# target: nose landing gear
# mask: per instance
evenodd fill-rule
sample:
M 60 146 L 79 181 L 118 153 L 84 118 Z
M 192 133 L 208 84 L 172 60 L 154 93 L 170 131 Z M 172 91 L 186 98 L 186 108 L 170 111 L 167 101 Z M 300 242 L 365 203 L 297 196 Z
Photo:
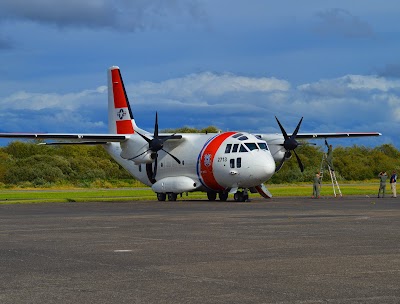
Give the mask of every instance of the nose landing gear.
M 244 191 L 237 191 L 234 195 L 234 200 L 237 202 L 244 202 L 249 201 L 249 198 L 247 189 L 242 190 Z

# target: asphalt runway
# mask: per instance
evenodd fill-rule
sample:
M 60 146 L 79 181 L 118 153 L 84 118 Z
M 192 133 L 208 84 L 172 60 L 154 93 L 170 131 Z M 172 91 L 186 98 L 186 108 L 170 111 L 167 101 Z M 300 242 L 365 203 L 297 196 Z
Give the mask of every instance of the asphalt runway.
M 269 201 L 256 199 L 249 203 L 194 201 L 158 202 L 69 203 L 13 205 L 0 205 L 0 303 L 396 303 L 400 303 L 400 199 L 357 197 L 314 199 L 306 198 L 276 198 Z

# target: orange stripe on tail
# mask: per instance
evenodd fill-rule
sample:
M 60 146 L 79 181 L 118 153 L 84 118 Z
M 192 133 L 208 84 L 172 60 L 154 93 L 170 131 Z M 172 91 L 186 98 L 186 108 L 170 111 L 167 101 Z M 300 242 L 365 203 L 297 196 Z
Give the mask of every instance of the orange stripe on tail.
M 130 106 L 120 71 L 118 67 L 111 67 L 110 70 L 109 91 L 109 124 L 111 124 L 109 127 L 111 134 L 114 130 L 117 134 L 133 134 L 134 130 L 135 124 Z

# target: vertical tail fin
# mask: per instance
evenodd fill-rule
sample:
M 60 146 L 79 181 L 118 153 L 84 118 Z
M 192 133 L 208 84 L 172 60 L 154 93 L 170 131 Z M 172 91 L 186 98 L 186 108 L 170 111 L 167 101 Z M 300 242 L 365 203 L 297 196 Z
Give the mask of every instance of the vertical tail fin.
M 137 127 L 134 119 L 124 85 L 120 71 L 119 67 L 115 66 L 111 66 L 108 71 L 108 125 L 109 133 L 114 134 L 133 134 L 136 127 Z

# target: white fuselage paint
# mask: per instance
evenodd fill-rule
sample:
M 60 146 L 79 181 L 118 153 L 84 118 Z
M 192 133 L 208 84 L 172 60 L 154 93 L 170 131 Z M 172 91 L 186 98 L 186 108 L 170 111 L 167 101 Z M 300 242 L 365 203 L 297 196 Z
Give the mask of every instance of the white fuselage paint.
M 197 190 L 210 191 L 226 191 L 232 188 L 247 188 L 259 185 L 266 181 L 275 173 L 275 163 L 269 150 L 259 148 L 263 143 L 267 147 L 266 142 L 250 134 L 242 132 L 240 137 L 246 136 L 245 141 L 233 137 L 237 132 L 217 134 L 182 134 L 183 138 L 178 140 L 168 140 L 164 145 L 164 149 L 179 159 L 181 164 L 177 163 L 174 159 L 163 151 L 158 151 L 158 166 L 155 180 L 159 181 L 173 177 L 185 177 L 185 182 L 189 179 L 193 180 L 193 188 L 188 187 L 184 192 Z M 105 148 L 117 162 L 127 170 L 136 178 L 146 185 L 152 186 L 153 184 L 146 171 L 146 163 L 137 164 L 133 161 L 121 157 L 122 152 L 121 145 L 127 147 L 139 147 L 135 151 L 136 155 L 146 151 L 147 147 L 140 136 L 134 134 L 129 138 L 130 143 L 106 143 Z M 252 150 L 247 147 L 246 143 L 257 144 L 257 148 Z M 233 147 L 227 152 L 227 145 Z M 235 144 L 239 149 L 233 151 Z M 150 166 L 155 165 L 150 162 Z

